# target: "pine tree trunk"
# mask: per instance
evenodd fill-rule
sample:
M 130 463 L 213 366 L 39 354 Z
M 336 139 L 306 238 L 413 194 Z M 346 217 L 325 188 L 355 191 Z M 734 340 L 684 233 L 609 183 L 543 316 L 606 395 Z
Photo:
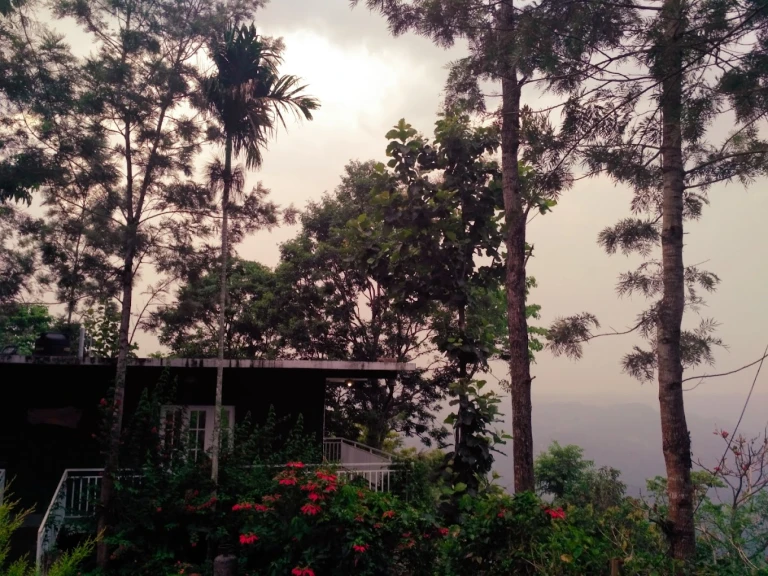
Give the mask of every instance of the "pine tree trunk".
M 506 228 L 506 287 L 510 356 L 510 374 L 512 405 L 512 419 L 514 486 L 516 492 L 534 491 L 531 386 L 530 361 L 528 347 L 528 329 L 525 311 L 526 306 L 525 259 L 526 225 L 518 167 L 518 157 L 520 141 L 520 84 L 518 80 L 516 67 L 510 65 L 504 72 L 502 80 L 502 116 L 501 139 L 502 161 L 502 183 Z M 502 7 L 501 25 L 507 29 L 514 29 L 514 19 L 511 5 L 504 3 Z
M 129 223 L 126 228 L 127 235 L 122 276 L 122 306 L 119 333 L 119 344 L 108 446 L 108 451 L 101 485 L 99 513 L 96 532 L 107 534 L 112 524 L 112 504 L 114 492 L 114 477 L 119 468 L 119 457 L 128 359 L 130 343 L 129 334 L 132 302 L 133 270 L 136 248 L 136 224 Z M 108 559 L 108 547 L 102 538 L 97 545 L 97 563 L 102 569 L 106 566 Z
M 228 245 L 228 207 L 232 178 L 232 136 L 227 135 L 225 151 L 225 163 L 222 199 L 221 261 L 220 282 L 218 349 L 218 354 L 214 419 L 214 428 L 212 437 L 211 460 L 212 468 L 211 472 L 214 483 L 218 483 L 219 467 L 221 416 L 223 393 L 223 378 L 225 339 L 226 304 L 227 294 L 227 267 Z
M 664 8 L 664 64 L 661 68 L 664 78 L 662 84 L 662 161 L 663 183 L 662 216 L 662 255 L 663 295 L 657 319 L 657 351 L 659 394 L 663 448 L 668 481 L 669 513 L 669 535 L 672 555 L 678 560 L 690 560 L 695 552 L 695 534 L 693 514 L 693 489 L 691 479 L 691 443 L 685 415 L 682 385 L 683 370 L 681 356 L 681 326 L 685 303 L 683 252 L 683 215 L 684 169 L 682 150 L 681 117 L 682 101 L 682 52 L 679 39 L 683 32 L 681 0 L 666 0 Z

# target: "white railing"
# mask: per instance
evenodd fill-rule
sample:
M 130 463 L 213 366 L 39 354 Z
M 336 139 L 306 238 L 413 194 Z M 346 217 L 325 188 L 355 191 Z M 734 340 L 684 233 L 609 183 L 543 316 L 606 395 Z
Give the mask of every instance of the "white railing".
M 54 496 L 44 516 L 38 531 L 36 551 L 36 566 L 39 573 L 44 575 L 47 571 L 47 557 L 54 548 L 61 529 L 67 521 L 91 517 L 95 512 L 96 503 L 101 485 L 101 476 L 104 469 L 68 469 L 64 472 L 55 492 Z
M 388 453 L 354 441 L 343 438 L 325 438 L 323 442 L 323 455 L 324 461 L 331 463 L 339 463 L 345 466 L 351 465 L 355 463 L 362 463 L 366 464 L 392 462 L 392 455 Z
M 393 476 L 400 474 L 404 471 L 399 468 L 395 468 L 388 464 L 354 463 L 344 465 L 336 471 L 337 476 L 350 480 L 360 478 L 366 481 L 371 490 L 377 492 L 387 492 L 391 490 Z
M 0 506 L 3 502 L 4 497 L 6 472 L 4 469 L 0 469 Z

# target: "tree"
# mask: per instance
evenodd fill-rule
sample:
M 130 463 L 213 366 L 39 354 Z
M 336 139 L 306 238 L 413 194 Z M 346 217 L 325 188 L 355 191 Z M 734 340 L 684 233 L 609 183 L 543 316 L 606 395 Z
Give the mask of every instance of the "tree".
M 285 129 L 284 114 L 290 111 L 298 118 L 312 119 L 312 111 L 319 107 L 317 100 L 302 93 L 305 88 L 297 77 L 288 75 L 280 76 L 278 70 L 281 59 L 282 43 L 256 35 L 255 25 L 228 26 L 222 37 L 215 37 L 210 50 L 216 69 L 215 74 L 204 81 L 203 86 L 207 106 L 218 122 L 223 133 L 225 156 L 223 166 L 217 161 L 209 168 L 209 179 L 212 188 L 221 191 L 221 247 L 218 360 L 212 456 L 212 476 L 215 482 L 218 477 L 218 441 L 221 407 L 225 337 L 225 318 L 227 293 L 228 217 L 230 194 L 242 191 L 243 174 L 232 168 L 233 155 L 245 154 L 247 168 L 258 168 L 262 162 L 261 151 L 281 123 Z
M 767 171 L 768 143 L 759 137 L 759 129 L 766 116 L 766 22 L 768 7 L 762 2 L 689 3 L 683 0 L 664 0 L 660 5 L 636 5 L 633 25 L 615 59 L 638 66 L 629 78 L 614 70 L 602 70 L 596 77 L 600 84 L 586 96 L 582 91 L 566 106 L 565 129 L 576 134 L 590 173 L 605 172 L 634 190 L 631 208 L 634 215 L 603 231 L 598 240 L 608 253 L 638 253 L 647 259 L 638 269 L 622 275 L 617 288 L 620 295 L 640 293 L 653 301 L 626 333 L 639 332 L 651 345 L 647 348 L 637 346 L 623 358 L 624 371 L 637 378 L 658 381 L 663 448 L 668 480 L 669 505 L 666 529 L 675 559 L 690 560 L 695 552 L 694 490 L 691 478 L 691 444 L 685 416 L 682 385 L 684 368 L 713 362 L 712 350 L 723 342 L 712 334 L 717 323 L 703 318 L 697 329 L 682 330 L 684 310 L 697 311 L 703 302 L 698 290 L 713 291 L 719 282 L 718 276 L 697 266 L 683 265 L 684 221 L 699 218 L 707 202 L 707 190 L 715 183 L 739 180 L 744 184 Z M 558 321 L 550 332 L 554 351 L 580 356 L 582 343 L 592 338 L 598 320 L 587 313 Z M 726 114 L 733 120 L 734 130 L 718 144 L 710 142 L 712 122 Z
M 107 248 L 119 272 L 120 336 L 112 410 L 112 431 L 101 491 L 99 529 L 109 526 L 110 504 L 118 462 L 125 380 L 130 343 L 134 281 L 140 268 L 155 258 L 160 250 L 173 250 L 176 243 L 189 241 L 210 213 L 210 191 L 191 180 L 195 155 L 209 135 L 199 116 L 189 115 L 191 101 L 201 74 L 193 59 L 208 42 L 210 29 L 221 29 L 228 20 L 250 18 L 261 1 L 228 0 L 214 4 L 193 0 L 169 1 L 121 0 L 108 6 L 100 2 L 59 0 L 53 6 L 56 17 L 72 17 L 80 27 L 84 38 L 94 42 L 95 52 L 86 59 L 67 59 L 75 77 L 65 98 L 44 119 L 29 128 L 38 141 L 67 142 L 71 134 L 82 134 L 84 143 L 97 143 L 96 150 L 108 153 L 108 164 L 118 169 L 117 179 L 112 185 L 100 184 L 99 189 L 115 227 L 115 238 Z M 81 169 L 92 170 L 92 166 L 59 162 L 66 178 L 72 181 Z M 109 559 L 105 542 L 98 545 L 98 562 L 103 567 Z M 39 52 L 50 53 L 50 47 L 62 44 L 43 40 L 35 46 Z M 74 102 L 77 114 L 70 114 Z
M 591 506 L 598 511 L 603 512 L 612 507 L 620 506 L 625 497 L 626 486 L 620 480 L 620 472 L 614 468 L 606 467 L 595 468 L 594 461 L 583 459 L 583 449 L 575 445 L 562 446 L 557 442 L 553 442 L 546 452 L 540 453 L 535 462 L 535 469 L 537 488 L 540 493 L 553 496 L 556 504 L 571 504 L 581 507 Z
M 49 329 L 53 320 L 45 306 L 13 303 L 0 304 L 0 350 L 8 346 L 16 348 L 15 354 L 24 355 L 31 355 L 34 349 L 35 342 L 39 335 Z
M 569 183 L 570 149 L 557 137 L 546 117 L 521 108 L 521 94 L 524 87 L 535 83 L 561 91 L 576 84 L 591 71 L 593 54 L 603 54 L 620 43 L 627 6 L 608 1 L 580 2 L 545 2 L 515 9 L 512 0 L 488 3 L 481 0 L 366 0 L 365 5 L 384 14 L 395 36 L 411 30 L 430 38 L 438 45 L 448 47 L 461 38 L 468 40 L 470 55 L 453 64 L 449 75 L 447 102 L 485 112 L 484 96 L 479 87 L 479 80 L 486 79 L 501 83 L 500 142 L 502 161 L 502 193 L 505 217 L 506 270 L 505 277 L 514 442 L 513 451 L 515 490 L 534 490 L 530 359 L 526 310 L 526 264 L 529 253 L 526 242 L 526 226 L 530 212 L 541 204 L 527 199 L 519 168 L 520 155 L 536 167 L 536 184 L 530 188 L 544 201 L 554 199 Z M 361 0 L 352 0 L 353 6 Z
M 301 217 L 302 229 L 298 236 L 281 247 L 281 262 L 276 272 L 287 292 L 282 309 L 282 330 L 286 340 L 286 353 L 303 358 L 314 358 L 375 361 L 385 358 L 405 362 L 429 358 L 434 351 L 431 309 L 409 310 L 399 306 L 398 296 L 377 280 L 371 269 L 369 247 L 372 243 L 385 241 L 383 222 L 370 216 L 376 209 L 375 186 L 383 179 L 374 162 L 350 162 L 334 194 L 324 196 L 320 202 L 310 204 Z M 434 416 L 447 390 L 448 380 L 442 375 L 425 369 L 382 380 L 375 378 L 358 382 L 352 387 L 329 387 L 327 430 L 338 435 L 358 437 L 367 444 L 381 448 L 391 430 L 418 437 L 427 443 L 441 442 L 444 434 L 442 427 L 434 426 Z M 363 239 L 348 228 L 348 222 L 358 222 L 363 218 L 375 222 L 372 237 Z
M 283 339 L 280 330 L 283 294 L 289 287 L 279 285 L 275 272 L 264 266 L 255 262 L 234 259 L 229 261 L 226 319 L 225 328 L 225 355 L 229 358 L 275 358 L 282 349 Z M 218 270 L 212 270 L 202 276 L 189 280 L 179 288 L 175 303 L 170 306 L 163 306 L 153 313 L 147 327 L 157 332 L 161 344 L 168 346 L 176 357 L 214 358 L 218 355 L 220 274 Z
M 553 442 L 545 453 L 540 454 L 535 463 L 535 471 L 537 486 L 542 493 L 553 495 L 556 499 L 561 499 L 573 493 L 578 485 L 582 482 L 587 471 L 594 466 L 594 461 L 583 460 L 583 449 L 575 445 L 560 446 L 559 442 Z
M 469 115 L 457 110 L 447 110 L 436 123 L 434 144 L 419 135 L 413 127 L 402 120 L 388 133 L 389 173 L 382 164 L 376 167 L 383 176 L 375 189 L 375 211 L 352 222 L 356 240 L 364 245 L 373 278 L 390 293 L 401 310 L 429 315 L 433 343 L 446 360 L 442 369 L 457 399 L 452 402 L 459 410 L 454 423 L 454 450 L 449 456 L 449 467 L 455 472 L 459 482 L 475 494 L 481 478 L 490 470 L 492 447 L 484 434 L 485 424 L 476 419 L 481 407 L 474 402 L 493 404 L 492 398 L 477 393 L 472 381 L 477 372 L 486 370 L 489 359 L 500 354 L 506 343 L 499 321 L 504 318 L 503 299 L 499 290 L 502 272 L 500 212 L 501 208 L 500 170 L 492 156 L 498 145 L 498 133 L 495 127 L 472 126 Z M 488 263 L 478 264 L 476 255 L 484 256 Z M 373 235 L 382 222 L 382 234 Z

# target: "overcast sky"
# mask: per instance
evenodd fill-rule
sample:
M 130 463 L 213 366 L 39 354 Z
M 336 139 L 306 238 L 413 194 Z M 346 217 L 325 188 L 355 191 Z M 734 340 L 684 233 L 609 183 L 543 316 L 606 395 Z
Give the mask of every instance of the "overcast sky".
M 463 56 L 463 45 L 446 51 L 412 35 L 392 39 L 382 18 L 359 7 L 351 10 L 347 0 L 272 0 L 255 21 L 261 34 L 284 37 L 286 48 L 283 72 L 301 76 L 322 105 L 312 122 L 289 126 L 289 131 L 280 133 L 266 154 L 262 171 L 250 175 L 250 182 L 262 181 L 277 202 L 301 207 L 335 187 L 346 164 L 351 160 L 383 159 L 387 130 L 403 117 L 424 133 L 431 136 L 449 61 Z M 626 329 L 646 303 L 640 299 L 619 299 L 614 291 L 618 273 L 631 269 L 634 262 L 622 256 L 607 257 L 595 243 L 598 232 L 627 214 L 631 192 L 604 178 L 582 181 L 564 195 L 553 213 L 532 222 L 529 240 L 536 248 L 529 270 L 540 284 L 530 297 L 541 306 L 544 326 L 559 316 L 587 310 L 597 315 L 604 328 Z M 702 313 L 721 322 L 719 334 L 731 348 L 716 352 L 717 365 L 695 373 L 727 371 L 759 357 L 768 343 L 768 261 L 763 254 L 768 242 L 768 187 L 763 179 L 745 190 L 739 185 L 713 187 L 710 194 L 711 203 L 700 222 L 687 224 L 685 263 L 703 263 L 723 279 L 717 294 L 707 296 L 708 307 Z M 656 393 L 653 385 L 642 386 L 620 372 L 619 361 L 635 341 L 627 337 L 595 340 L 578 363 L 542 352 L 534 368 L 536 395 L 595 399 L 620 397 L 653 401 Z M 743 401 L 755 375 L 753 369 L 729 377 L 709 381 L 688 395 L 696 394 L 695 404 L 707 407 L 736 406 Z M 278 245 L 296 234 L 296 228 L 285 227 L 271 233 L 259 233 L 240 246 L 240 256 L 274 266 L 278 259 Z M 752 402 L 750 412 L 768 421 L 768 366 L 757 385 L 758 400 Z M 150 334 L 138 336 L 143 354 L 157 349 L 157 342 Z M 493 374 L 504 379 L 504 365 L 496 364 Z

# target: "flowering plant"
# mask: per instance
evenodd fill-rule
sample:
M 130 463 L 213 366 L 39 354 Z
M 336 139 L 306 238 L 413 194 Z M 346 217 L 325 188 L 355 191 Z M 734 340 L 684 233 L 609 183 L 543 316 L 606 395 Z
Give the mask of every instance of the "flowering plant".
M 396 572 L 408 574 L 427 573 L 436 556 L 439 540 L 449 537 L 449 530 L 423 511 L 413 509 L 391 494 L 376 493 L 363 479 L 345 481 L 330 469 L 291 462 L 275 475 L 269 493 L 253 494 L 251 498 L 237 503 L 230 509 L 239 526 L 239 551 L 249 570 L 259 574 L 303 576 L 340 575 L 376 575 L 396 567 Z

